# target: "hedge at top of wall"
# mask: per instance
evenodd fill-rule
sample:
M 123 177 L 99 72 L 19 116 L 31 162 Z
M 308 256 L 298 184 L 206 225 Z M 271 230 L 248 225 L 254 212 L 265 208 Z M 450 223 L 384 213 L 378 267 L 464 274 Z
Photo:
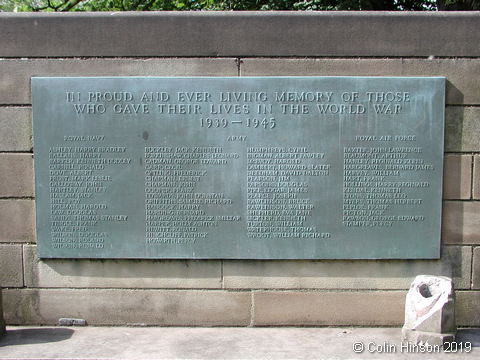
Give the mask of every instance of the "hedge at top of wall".
M 0 57 L 70 57 L 91 56 L 95 57 L 192 56 L 214 57 L 221 56 L 314 56 L 337 57 L 363 56 L 372 57 L 423 57 L 427 56 L 448 57 L 471 57 L 480 56 L 480 12 L 284 12 L 140 12 L 62 13 L 0 13 L 0 31 L 2 38 Z

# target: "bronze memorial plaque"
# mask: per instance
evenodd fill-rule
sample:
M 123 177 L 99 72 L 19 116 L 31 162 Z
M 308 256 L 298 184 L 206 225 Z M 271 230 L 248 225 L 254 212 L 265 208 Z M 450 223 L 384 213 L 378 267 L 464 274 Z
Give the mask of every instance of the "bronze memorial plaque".
M 445 90 L 445 79 L 440 77 L 230 77 L 163 78 L 156 77 L 81 77 L 75 78 L 32 78 L 33 116 L 35 154 L 37 237 L 39 256 L 43 258 L 132 258 L 251 259 L 398 259 L 439 257 L 442 185 Z

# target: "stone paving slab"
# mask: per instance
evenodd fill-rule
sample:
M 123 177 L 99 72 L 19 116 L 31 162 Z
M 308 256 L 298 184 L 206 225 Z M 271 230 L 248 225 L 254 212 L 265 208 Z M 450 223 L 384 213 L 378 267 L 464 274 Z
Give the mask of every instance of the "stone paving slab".
M 400 340 L 401 332 L 400 328 L 192 328 L 120 327 L 7 327 L 7 334 L 0 342 L 0 359 L 184 359 L 423 359 L 478 359 L 480 352 L 480 329 L 467 329 L 459 331 L 458 344 L 472 343 L 472 350 L 468 352 L 445 353 L 434 349 L 426 350 L 402 348 Z M 362 353 L 354 353 L 354 347 L 361 350 L 363 345 Z

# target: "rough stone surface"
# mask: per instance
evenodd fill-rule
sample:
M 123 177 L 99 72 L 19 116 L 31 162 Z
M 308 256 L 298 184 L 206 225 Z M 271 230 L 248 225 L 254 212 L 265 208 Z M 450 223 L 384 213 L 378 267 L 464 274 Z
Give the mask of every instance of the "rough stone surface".
M 131 325 L 136 324 L 168 326 L 247 326 L 250 322 L 251 294 L 247 292 L 231 292 L 216 290 L 159 290 L 91 289 L 4 289 L 4 303 L 5 319 L 8 324 L 52 325 L 57 324 L 59 318 L 83 318 L 90 325 Z
M 35 226 L 34 205 L 34 201 L 30 200 L 13 200 L 0 200 L 0 242 L 35 242 Z
M 475 289 L 480 289 L 480 247 L 475 247 L 473 250 L 473 261 L 472 268 L 473 266 L 472 277 L 473 275 L 472 282 L 472 288 Z
M 474 163 L 473 182 L 473 198 L 477 200 L 480 199 L 480 156 L 476 155 L 475 157 L 474 155 Z M 480 117 L 479 119 L 479 124 L 480 122 Z
M 480 151 L 480 139 L 477 135 L 480 131 L 480 107 L 447 106 L 445 116 L 445 150 L 455 152 L 476 152 Z
M 402 331 L 403 340 L 417 344 L 421 342 L 426 342 L 431 345 L 443 345 L 444 341 L 454 341 L 456 332 L 455 315 L 454 292 L 451 278 L 426 275 L 419 275 L 413 281 L 406 297 L 405 314 L 405 321 Z
M 476 77 L 471 75 L 480 73 L 480 59 L 351 59 L 248 59 L 242 59 L 241 76 L 271 76 L 275 75 L 290 76 L 443 76 L 447 77 L 446 92 L 446 104 L 480 104 L 480 88 L 477 83 Z
M 456 316 L 457 326 L 472 327 L 480 327 L 480 311 L 477 310 L 480 309 L 480 291 L 456 291 L 456 306 L 455 310 L 456 312 Z
M 470 199 L 471 195 L 472 156 L 466 155 L 446 154 L 444 158 L 443 196 L 444 199 Z
M 478 215 L 480 212 L 480 202 L 445 201 L 443 204 L 442 221 L 442 241 L 446 244 L 480 244 L 480 233 L 478 230 L 480 227 L 480 218 Z
M 223 275 L 225 288 L 242 289 L 383 289 L 408 289 L 412 278 L 421 273 L 430 273 L 453 277 L 457 288 L 470 288 L 471 260 L 471 247 L 448 246 L 442 248 L 442 255 L 440 260 L 347 260 L 322 261 L 288 260 L 262 261 L 258 260 L 250 261 L 237 260 L 229 261 L 224 261 Z
M 31 108 L 25 107 L 0 107 L 0 151 L 32 151 L 32 131 L 31 112 Z
M 288 291 L 259 291 L 254 293 L 254 315 L 253 324 L 257 326 L 334 326 L 339 325 L 362 326 L 397 326 L 403 323 L 405 291 L 348 291 L 340 292 L 336 291 L 328 292 L 323 291 L 319 292 L 315 291 L 300 292 Z
M 31 104 L 30 77 L 54 76 L 238 76 L 238 67 L 234 59 L 210 58 L 183 58 L 179 59 L 165 58 L 156 58 L 152 59 L 47 59 L 20 59 L 11 60 L 5 59 L 0 62 L 0 104 Z
M 429 14 L 388 12 L 230 12 L 130 13 L 58 14 L 3 14 L 0 23 L 0 31 L 4 36 L 0 57 L 48 56 L 244 56 L 430 56 L 479 56 L 480 52 L 473 44 L 480 43 L 478 32 L 479 15 L 475 13 L 433 13 Z
M 30 197 L 34 196 L 34 186 L 33 163 L 33 159 L 31 154 L 0 154 L 0 197 Z
M 22 287 L 24 283 L 23 280 L 22 257 L 22 245 L 0 244 L 0 287 Z
M 99 288 L 103 287 L 114 288 L 221 288 L 221 262 L 216 260 L 164 260 L 160 261 L 142 260 L 97 260 L 47 259 L 40 261 L 36 255 L 36 246 L 26 246 L 24 248 L 25 280 L 27 287 L 57 288 Z

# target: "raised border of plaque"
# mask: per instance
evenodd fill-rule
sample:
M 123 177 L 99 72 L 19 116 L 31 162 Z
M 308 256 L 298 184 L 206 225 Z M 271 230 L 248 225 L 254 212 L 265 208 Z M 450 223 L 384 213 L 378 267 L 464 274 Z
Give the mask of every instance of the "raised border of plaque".
M 445 77 L 56 77 L 32 77 L 32 100 L 35 155 L 36 229 L 39 258 L 224 259 L 393 259 L 438 258 L 440 253 L 445 92 Z

